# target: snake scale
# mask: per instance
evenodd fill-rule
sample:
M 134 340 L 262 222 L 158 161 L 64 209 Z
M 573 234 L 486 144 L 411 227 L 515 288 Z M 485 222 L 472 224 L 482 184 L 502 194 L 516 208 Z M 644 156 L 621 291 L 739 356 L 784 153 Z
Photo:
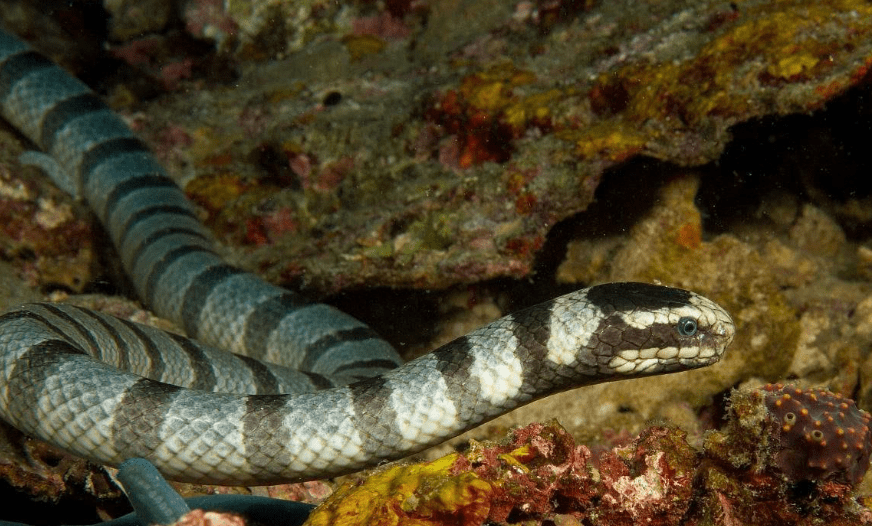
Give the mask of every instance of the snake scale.
M 167 478 L 193 482 L 263 484 L 337 475 L 413 453 L 545 395 L 589 384 L 696 368 L 717 362 L 735 331 L 730 315 L 712 301 L 689 291 L 639 283 L 610 283 L 583 289 L 504 317 L 405 365 L 393 348 L 362 323 L 326 305 L 307 302 L 299 296 L 225 264 L 214 250 L 212 237 L 178 187 L 124 122 L 84 85 L 12 35 L 0 31 L 0 105 L 3 117 L 46 153 L 26 154 L 29 161 L 42 167 L 64 191 L 87 201 L 108 231 L 143 302 L 156 313 L 180 325 L 192 340 L 73 306 L 45 303 L 20 306 L 0 316 L 0 416 L 23 431 L 95 462 L 116 465 L 133 456 L 149 459 Z

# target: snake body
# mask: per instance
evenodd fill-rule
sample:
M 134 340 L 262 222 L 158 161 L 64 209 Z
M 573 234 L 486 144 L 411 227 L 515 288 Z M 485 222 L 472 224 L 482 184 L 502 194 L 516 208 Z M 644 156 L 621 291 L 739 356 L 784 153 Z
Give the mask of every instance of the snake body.
M 326 305 L 308 303 L 296 294 L 225 264 L 213 249 L 212 239 L 181 191 L 123 121 L 82 84 L 10 34 L 0 31 L 0 109 L 4 118 L 46 152 L 29 158 L 44 168 L 61 188 L 88 202 L 107 229 L 140 296 L 153 311 L 183 327 L 191 340 L 77 307 L 45 303 L 20 306 L 0 316 L 0 416 L 23 431 L 93 461 L 116 465 L 130 457 L 146 457 L 168 478 L 196 482 L 254 484 L 294 481 L 340 474 L 418 451 L 535 399 L 582 385 L 702 367 L 717 361 L 735 333 L 731 317 L 713 301 L 684 290 L 637 283 L 613 283 L 586 288 L 504 317 L 403 366 L 397 353 L 359 321 Z

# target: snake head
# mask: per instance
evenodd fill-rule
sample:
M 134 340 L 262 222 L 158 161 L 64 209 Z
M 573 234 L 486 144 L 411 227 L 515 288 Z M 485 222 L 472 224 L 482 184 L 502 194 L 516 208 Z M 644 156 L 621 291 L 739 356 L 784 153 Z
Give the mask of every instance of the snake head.
M 646 376 L 702 367 L 718 362 L 735 335 L 735 326 L 730 315 L 715 302 L 695 293 L 685 290 L 639 283 L 620 283 L 592 287 L 587 294 L 588 298 L 602 313 L 602 322 L 597 334 L 594 352 L 602 370 L 625 376 Z

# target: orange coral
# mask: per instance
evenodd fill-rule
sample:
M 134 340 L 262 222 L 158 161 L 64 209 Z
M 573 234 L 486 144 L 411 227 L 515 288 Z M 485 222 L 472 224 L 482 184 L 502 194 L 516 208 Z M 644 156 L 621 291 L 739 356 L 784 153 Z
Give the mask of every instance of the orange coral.
M 446 133 L 456 136 L 458 150 L 456 163 L 459 168 L 467 168 L 487 161 L 504 162 L 510 158 L 513 148 L 511 141 L 519 136 L 530 126 L 550 128 L 550 104 L 563 94 L 557 89 L 525 96 L 516 95 L 515 88 L 532 83 L 537 79 L 533 74 L 509 66 L 495 68 L 468 76 L 462 82 L 459 88 L 451 90 L 437 98 L 425 113 L 426 118 L 442 127 Z

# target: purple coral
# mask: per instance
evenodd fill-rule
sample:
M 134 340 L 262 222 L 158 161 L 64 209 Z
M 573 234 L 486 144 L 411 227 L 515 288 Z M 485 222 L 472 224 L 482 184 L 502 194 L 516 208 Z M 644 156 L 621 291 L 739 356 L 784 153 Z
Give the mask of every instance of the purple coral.
M 854 485 L 858 483 L 869 468 L 872 445 L 872 432 L 870 428 L 870 414 L 857 408 L 854 401 L 822 389 L 801 389 L 791 385 L 769 384 L 764 387 L 765 392 L 765 406 L 780 425 L 780 433 L 775 443 L 776 450 L 773 456 L 774 466 L 790 480 L 829 480 Z

